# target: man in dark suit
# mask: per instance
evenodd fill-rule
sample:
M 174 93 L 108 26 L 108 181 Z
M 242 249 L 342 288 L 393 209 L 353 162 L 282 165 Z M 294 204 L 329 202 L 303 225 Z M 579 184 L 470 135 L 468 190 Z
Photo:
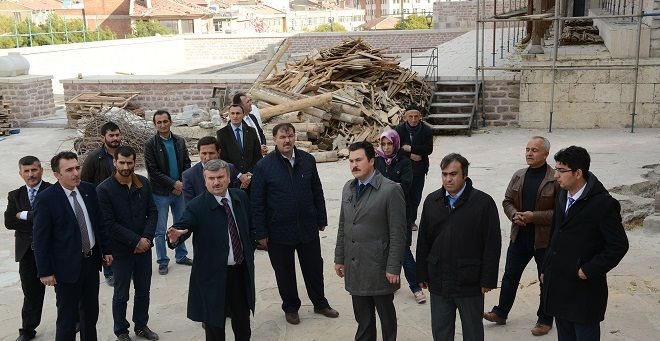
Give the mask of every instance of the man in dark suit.
M 33 207 L 36 196 L 52 184 L 42 180 L 43 169 L 39 160 L 33 156 L 25 156 L 19 160 L 19 174 L 25 182 L 24 186 L 9 192 L 7 208 L 4 214 L 5 225 L 7 229 L 15 231 L 15 259 L 19 264 L 19 272 L 24 298 L 22 310 L 22 326 L 19 330 L 17 341 L 26 341 L 34 338 L 36 334 L 36 327 L 40 324 L 45 288 L 37 276 L 37 270 L 34 253 L 31 247 L 32 239 Z
M 229 181 L 229 172 L 227 163 L 220 160 L 212 160 L 204 164 L 204 174 L 207 191 L 189 202 L 181 220 L 168 229 L 168 241 L 171 248 L 193 235 L 193 244 L 195 251 L 194 263 L 190 277 L 190 284 L 188 294 L 187 317 L 192 320 L 205 323 L 206 341 L 225 341 L 225 318 L 230 316 L 235 339 L 241 341 L 250 340 L 250 311 L 255 312 L 254 252 L 248 195 L 239 189 L 228 189 Z
M 240 188 L 247 191 L 250 185 L 253 169 L 256 164 L 262 157 L 261 149 L 259 139 L 255 130 L 247 125 L 243 120 L 245 116 L 243 108 L 237 104 L 232 104 L 229 109 L 229 114 L 230 122 L 224 127 L 217 131 L 217 139 L 223 152 L 220 158 L 225 161 L 234 164 L 239 173 L 238 178 L 240 182 Z
M 200 162 L 183 172 L 182 178 L 183 180 L 183 192 L 186 203 L 206 191 L 205 183 L 203 173 L 203 165 L 207 162 L 211 160 L 219 159 L 221 152 L 219 144 L 216 138 L 212 136 L 205 136 L 200 139 L 197 144 L 197 148 L 199 153 Z M 238 173 L 234 165 L 228 162 L 228 164 L 230 171 L 230 179 L 231 181 L 229 187 L 233 188 L 237 188 L 241 185 L 238 179 Z
M 245 119 L 245 123 L 256 130 L 258 134 L 259 140 L 261 144 L 261 152 L 264 156 L 268 153 L 268 149 L 265 134 L 262 128 L 263 125 L 258 107 L 255 105 L 253 105 L 251 99 L 249 99 L 245 93 L 239 92 L 234 95 L 232 102 L 235 104 L 240 104 L 246 114 Z
M 60 152 L 51 159 L 51 167 L 58 182 L 45 190 L 36 197 L 34 208 L 34 232 L 33 245 L 37 267 L 37 275 L 43 284 L 55 287 L 57 304 L 56 341 L 75 341 L 77 313 L 80 312 L 80 333 L 82 341 L 97 341 L 96 326 L 99 310 L 98 296 L 99 288 L 99 273 L 102 264 L 111 265 L 112 255 L 107 234 L 100 223 L 100 215 L 95 188 L 92 184 L 80 181 L 80 167 L 75 152 Z
M 408 106 L 404 114 L 404 122 L 398 125 L 395 129 L 400 137 L 401 149 L 404 155 L 410 158 L 412 162 L 412 171 L 413 175 L 412 182 L 409 189 L 409 200 L 407 200 L 407 217 L 413 231 L 417 229 L 416 220 L 419 206 L 421 202 L 426 175 L 429 169 L 429 156 L 433 151 L 433 137 L 431 128 L 422 121 L 421 109 L 418 105 L 413 103 Z
M 606 274 L 616 266 L 628 251 L 629 245 L 620 214 L 621 210 L 619 202 L 610 195 L 603 185 L 590 170 L 590 156 L 583 147 L 571 146 L 557 152 L 554 157 L 556 162 L 554 178 L 561 188 L 555 200 L 554 212 L 551 226 L 550 241 L 541 270 L 540 279 L 545 289 L 541 291 L 545 313 L 555 317 L 558 337 L 559 341 L 591 341 L 600 340 L 600 322 L 604 320 L 608 297 L 608 290 Z
M 251 196 L 253 218 L 257 239 L 263 248 L 267 248 L 272 266 L 275 273 L 279 292 L 283 302 L 282 306 L 287 323 L 296 324 L 300 322 L 298 313 L 301 303 L 298 294 L 294 256 L 297 252 L 307 292 L 314 306 L 314 312 L 332 318 L 338 317 L 339 313 L 330 307 L 324 292 L 323 263 L 319 234 L 327 225 L 327 216 L 323 191 L 314 156 L 295 148 L 295 127 L 289 123 L 281 123 L 272 128 L 276 149 L 256 164 Z

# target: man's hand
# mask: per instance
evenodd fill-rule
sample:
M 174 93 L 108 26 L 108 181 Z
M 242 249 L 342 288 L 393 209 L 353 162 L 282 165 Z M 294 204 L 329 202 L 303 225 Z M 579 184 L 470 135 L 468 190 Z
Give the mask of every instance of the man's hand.
M 263 156 L 264 154 L 264 156 L 268 154 L 268 146 L 264 144 L 265 145 L 261 145 L 261 152 Z
M 181 191 L 174 189 L 173 188 L 172 192 L 174 195 L 179 196 L 182 194 L 182 191 Z
M 171 243 L 175 243 L 180 237 L 188 232 L 188 229 L 180 230 L 170 227 L 167 231 L 167 236 L 170 242 Z
M 243 174 L 239 177 L 239 181 L 241 182 L 240 188 L 244 189 L 248 187 L 250 185 L 252 174 L 250 173 L 245 173 L 247 174 Z
M 150 241 L 146 238 L 142 237 L 140 240 L 134 251 L 135 254 L 147 252 L 151 246 L 151 245 Z
M 268 238 L 264 238 L 262 239 L 261 239 L 257 241 L 260 246 L 265 250 L 267 250 Z
M 324 231 L 326 227 L 327 226 L 320 226 L 318 227 L 319 231 Z
M 520 212 L 515 212 L 513 218 L 513 223 L 517 225 L 522 227 L 526 226 L 526 223 L 523 221 L 521 217 Z
M 533 213 L 532 211 L 527 211 L 523 212 L 517 212 L 518 219 L 523 223 L 526 225 L 527 224 L 532 223 L 534 214 Z
M 55 275 L 51 275 L 49 276 L 41 277 L 40 280 L 44 285 L 49 286 L 53 286 L 57 284 L 56 280 Z
M 492 288 L 489 288 L 481 287 L 481 293 L 484 294 L 492 290 Z
M 422 161 L 422 157 L 420 155 L 416 154 L 411 154 L 410 158 L 412 161 L 416 161 L 417 162 Z
M 420 288 L 424 289 L 428 289 L 428 283 L 426 282 L 422 282 L 418 283 L 420 287 Z
M 107 267 L 110 267 L 112 265 L 113 261 L 113 256 L 111 255 L 104 255 L 103 258 L 103 265 Z
M 578 271 L 578 275 L 580 279 L 585 280 L 587 279 L 587 277 L 584 273 L 581 268 Z
M 401 150 L 402 149 L 406 152 L 410 152 L 411 150 L 411 146 L 406 144 L 406 145 L 401 146 Z
M 15 216 L 17 220 L 18 218 L 20 221 L 20 218 L 21 212 L 17 212 Z
M 400 276 L 398 275 L 393 274 L 386 272 L 386 277 L 389 283 L 394 284 L 396 284 L 400 282 Z
M 174 185 L 174 189 L 178 191 L 178 192 L 182 192 L 183 190 L 183 185 L 181 181 L 177 180 Z
M 345 268 L 344 264 L 335 264 L 335 271 L 337 275 L 341 278 L 343 278 L 345 275 Z

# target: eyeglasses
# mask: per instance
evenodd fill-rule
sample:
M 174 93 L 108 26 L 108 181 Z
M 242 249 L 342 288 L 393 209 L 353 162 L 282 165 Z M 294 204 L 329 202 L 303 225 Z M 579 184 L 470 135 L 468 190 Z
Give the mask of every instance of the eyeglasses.
M 554 170 L 560 173 L 573 172 L 574 170 L 566 168 L 554 168 Z

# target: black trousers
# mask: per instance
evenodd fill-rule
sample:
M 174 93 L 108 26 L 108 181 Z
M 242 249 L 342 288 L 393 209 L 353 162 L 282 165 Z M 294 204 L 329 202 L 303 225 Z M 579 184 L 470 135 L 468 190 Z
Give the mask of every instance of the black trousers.
M 413 178 L 409 190 L 409 199 L 406 203 L 407 218 L 407 222 L 410 226 L 415 223 L 417 217 L 418 209 L 422 199 L 422 194 L 425 182 L 426 175 L 423 173 L 418 174 L 413 174 Z
M 21 286 L 24 296 L 23 304 L 21 312 L 22 318 L 22 326 L 19 330 L 19 334 L 27 336 L 31 338 L 35 336 L 37 326 L 40 324 L 45 290 L 45 286 L 38 277 L 36 263 L 33 250 L 29 249 L 22 258 L 19 263 L 19 273 L 21 282 Z
M 114 324 L 114 331 L 115 335 L 119 335 L 127 333 L 130 325 L 126 318 L 127 308 L 127 303 L 129 298 L 131 279 L 133 282 L 135 291 L 132 317 L 135 331 L 140 330 L 147 325 L 149 318 L 150 289 L 152 270 L 151 262 L 152 258 L 152 252 L 150 248 L 148 251 L 140 254 L 120 255 L 114 257 L 112 268 L 114 271 L 114 292 L 112 302 L 112 309 Z
M 395 341 L 397 338 L 397 324 L 396 311 L 393 302 L 394 294 L 388 295 L 374 296 L 352 296 L 352 302 L 355 319 L 358 324 L 358 328 L 355 337 L 355 341 L 376 341 L 377 337 L 375 314 L 376 310 L 380 319 L 382 331 L 382 341 Z
M 558 341 L 600 341 L 600 323 L 579 324 L 566 320 L 560 318 L 556 318 L 556 324 L 558 337 Z
M 87 258 L 82 258 L 81 265 L 80 276 L 77 282 L 73 283 L 64 283 L 58 282 L 55 287 L 57 307 L 56 336 L 55 341 L 76 341 L 76 333 L 75 329 L 79 313 L 80 323 L 80 341 L 97 341 L 97 336 L 96 327 L 99 311 L 98 295 L 99 291 L 99 276 L 97 255 L 98 249 L 94 249 L 94 256 Z
M 484 341 L 484 330 L 482 321 L 482 317 L 484 305 L 484 295 L 468 297 L 454 297 L 456 298 L 445 297 L 431 293 L 431 320 L 433 339 L 435 341 L 453 341 L 455 336 L 455 328 L 456 310 L 458 310 L 460 316 L 463 336 L 463 341 Z
M 298 294 L 296 277 L 294 253 L 297 253 L 306 289 L 309 297 L 313 304 L 315 309 L 321 309 L 328 308 L 329 304 L 324 294 L 323 261 L 321 256 L 320 239 L 307 243 L 300 243 L 296 245 L 288 245 L 268 242 L 268 252 L 270 260 L 276 276 L 279 293 L 283 301 L 282 308 L 285 313 L 293 313 L 298 312 L 301 302 Z
M 245 278 L 247 270 L 244 265 L 228 266 L 227 271 L 227 281 L 226 288 L 225 309 L 226 315 L 231 318 L 231 323 L 235 341 L 249 341 L 251 337 L 250 320 L 250 308 L 247 299 L 247 290 Z M 206 323 L 205 327 L 206 341 L 225 341 L 225 326 L 216 326 Z

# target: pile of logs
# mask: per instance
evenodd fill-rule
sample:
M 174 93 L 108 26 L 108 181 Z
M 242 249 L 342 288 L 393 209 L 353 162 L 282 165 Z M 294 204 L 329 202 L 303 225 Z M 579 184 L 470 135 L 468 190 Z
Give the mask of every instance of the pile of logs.
M 248 93 L 251 98 L 258 101 L 262 120 L 267 123 L 265 129 L 282 122 L 294 123 L 298 133 L 299 147 L 312 152 L 342 150 L 350 143 L 364 140 L 375 142 L 382 132 L 398 124 L 406 106 L 411 103 L 416 103 L 421 107 L 426 107 L 431 95 L 431 88 L 418 77 L 416 72 L 400 67 L 398 57 L 384 55 L 383 49 L 373 48 L 361 39 L 345 41 L 334 47 L 312 53 L 297 61 L 286 62 L 284 68 L 270 74 L 290 44 L 286 40 Z
M 115 107 L 129 110 L 139 116 L 144 116 L 144 110 L 136 106 L 131 105 L 130 101 L 140 94 L 137 92 L 83 92 L 65 102 L 66 109 L 68 118 L 75 121 L 84 118 L 92 117 L 102 111 L 103 107 Z
M 6 136 L 10 135 L 10 130 L 12 126 L 10 120 L 11 111 L 10 107 L 10 103 L 4 99 L 4 97 L 0 94 L 0 136 Z

